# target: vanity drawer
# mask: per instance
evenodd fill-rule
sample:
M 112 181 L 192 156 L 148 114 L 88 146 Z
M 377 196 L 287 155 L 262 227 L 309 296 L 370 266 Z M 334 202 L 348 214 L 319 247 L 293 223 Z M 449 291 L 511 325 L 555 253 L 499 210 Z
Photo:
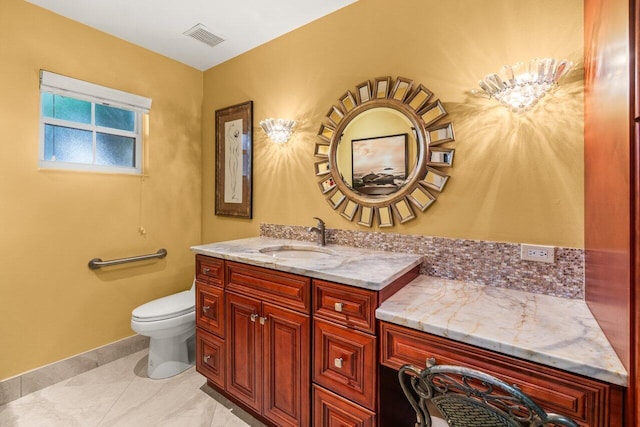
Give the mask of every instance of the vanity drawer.
M 216 286 L 224 286 L 224 261 L 220 259 L 209 257 L 202 255 L 196 255 L 196 280 L 205 283 Z
M 196 325 L 204 329 L 209 332 L 224 338 L 224 289 L 205 285 L 196 281 Z
M 234 291 L 240 293 L 285 307 L 309 314 L 310 310 L 310 304 L 311 280 L 306 277 L 238 263 L 227 261 L 226 266 L 227 290 Z
M 313 304 L 314 316 L 332 321 L 343 325 L 370 333 L 375 335 L 375 310 L 377 307 L 377 293 L 372 291 L 328 282 L 320 280 L 313 280 Z
M 196 327 L 196 370 L 207 378 L 207 379 L 221 388 L 224 388 L 225 380 L 225 346 L 223 340 Z
M 355 330 L 318 319 L 314 319 L 314 358 L 313 381 L 326 388 L 371 410 L 375 410 L 377 376 L 376 353 L 376 337 Z
M 452 340 L 380 321 L 380 356 L 382 365 L 398 370 L 404 364 L 410 363 L 420 368 L 425 368 L 426 359 L 433 357 L 438 364 L 459 365 L 477 369 L 495 376 L 510 384 L 516 384 L 537 403 L 547 411 L 562 414 L 570 417 L 583 426 L 614 426 L 608 420 L 616 418 L 614 406 L 622 399 L 622 388 L 620 387 L 553 368 L 504 355 Z
M 316 385 L 313 385 L 313 401 L 314 405 L 313 426 L 320 427 L 376 427 L 376 418 L 375 413 L 347 400 Z

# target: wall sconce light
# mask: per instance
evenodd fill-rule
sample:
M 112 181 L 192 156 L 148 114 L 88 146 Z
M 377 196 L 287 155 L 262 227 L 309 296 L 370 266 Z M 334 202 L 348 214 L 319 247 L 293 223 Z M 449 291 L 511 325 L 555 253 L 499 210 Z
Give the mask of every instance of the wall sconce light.
M 290 138 L 293 132 L 296 122 L 295 120 L 267 118 L 269 119 L 262 120 L 259 124 L 272 141 L 279 144 L 286 143 Z
M 548 92 L 557 87 L 558 83 L 569 71 L 574 64 L 564 58 L 558 62 L 552 58 L 536 59 L 530 61 L 528 67 L 521 63 L 510 66 L 504 66 L 498 74 L 489 74 L 484 79 L 479 81 L 479 85 L 489 96 L 494 98 L 515 112 L 521 112 L 529 110 Z

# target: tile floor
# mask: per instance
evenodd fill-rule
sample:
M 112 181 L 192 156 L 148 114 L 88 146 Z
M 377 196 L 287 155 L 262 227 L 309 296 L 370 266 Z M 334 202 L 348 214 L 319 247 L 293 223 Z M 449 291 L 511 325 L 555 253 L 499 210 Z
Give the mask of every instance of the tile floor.
M 180 427 L 258 427 L 263 425 L 235 406 L 206 385 L 206 380 L 192 368 L 174 377 L 162 380 L 152 380 L 147 377 L 146 372 L 148 350 L 145 349 L 20 398 L 0 407 L 0 426 L 5 427 L 104 427 L 108 426 L 139 427 L 155 426 Z

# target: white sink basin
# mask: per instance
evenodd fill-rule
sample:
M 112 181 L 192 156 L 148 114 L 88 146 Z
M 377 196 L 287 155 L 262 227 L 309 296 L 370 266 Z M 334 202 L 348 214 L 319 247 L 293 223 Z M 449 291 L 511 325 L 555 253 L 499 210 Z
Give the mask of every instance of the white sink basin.
M 322 247 L 318 247 L 301 245 L 281 245 L 277 246 L 266 247 L 259 250 L 261 253 L 278 258 L 313 259 L 319 259 L 331 257 L 336 255 L 336 253 L 330 249 Z

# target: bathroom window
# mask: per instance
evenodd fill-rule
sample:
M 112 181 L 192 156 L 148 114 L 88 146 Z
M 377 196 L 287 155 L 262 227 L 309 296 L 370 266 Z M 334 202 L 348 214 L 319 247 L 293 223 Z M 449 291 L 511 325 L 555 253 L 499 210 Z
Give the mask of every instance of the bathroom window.
M 142 170 L 142 129 L 143 117 L 149 110 L 151 103 L 150 99 L 41 70 L 40 77 L 40 135 L 39 164 L 41 168 L 65 169 L 119 173 L 140 174 Z

